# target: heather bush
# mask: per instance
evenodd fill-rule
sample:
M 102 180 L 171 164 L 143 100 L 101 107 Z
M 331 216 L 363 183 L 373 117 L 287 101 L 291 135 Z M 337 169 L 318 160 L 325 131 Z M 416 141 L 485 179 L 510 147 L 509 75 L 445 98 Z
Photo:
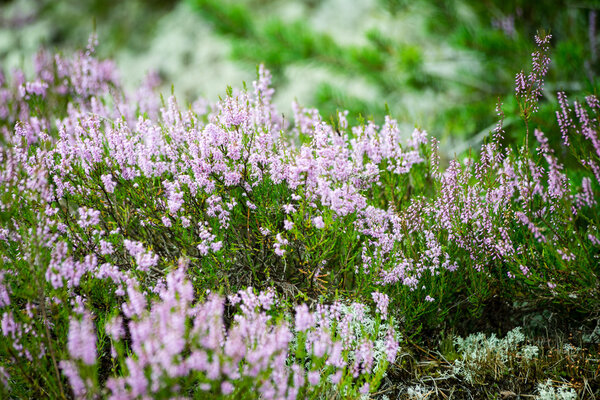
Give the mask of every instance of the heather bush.
M 28 79 L 18 72 L 0 80 L 1 184 L 0 228 L 2 260 L 0 272 L 1 353 L 0 378 L 10 396 L 145 398 L 197 397 L 263 398 L 360 397 L 375 392 L 398 351 L 400 327 L 408 337 L 417 337 L 422 328 L 430 332 L 446 321 L 476 321 L 486 303 L 497 297 L 587 313 L 598 311 L 599 215 L 597 195 L 600 178 L 599 102 L 595 94 L 571 103 L 561 92 L 557 116 L 564 140 L 552 144 L 540 129 L 530 129 L 530 118 L 537 110 L 548 65 L 550 36 L 539 35 L 530 71 L 516 74 L 516 94 L 525 133 L 523 146 L 513 148 L 502 146 L 504 112 L 498 103 L 499 124 L 479 152 L 442 167 L 436 140 L 419 128 L 406 136 L 389 115 L 380 126 L 369 120 L 352 127 L 342 111 L 336 121 L 325 122 L 317 110 L 294 104 L 293 122 L 278 113 L 271 101 L 270 73 L 261 65 L 251 89 L 228 90 L 215 104 L 202 100 L 182 108 L 173 96 L 158 100 L 150 78 L 134 94 L 123 91 L 113 63 L 94 58 L 95 38 L 91 38 L 86 51 L 67 57 L 42 52 L 36 59 L 36 76 Z

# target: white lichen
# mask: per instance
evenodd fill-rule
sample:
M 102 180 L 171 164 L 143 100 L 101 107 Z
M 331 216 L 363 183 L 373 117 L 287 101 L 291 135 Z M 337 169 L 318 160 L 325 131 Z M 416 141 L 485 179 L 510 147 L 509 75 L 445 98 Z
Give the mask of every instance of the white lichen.
M 538 383 L 537 388 L 538 395 L 536 397 L 537 400 L 575 400 L 578 398 L 576 393 L 574 389 L 569 387 L 565 385 L 561 385 L 556 388 L 552 386 L 552 382 L 549 378 L 546 382 L 542 382 Z

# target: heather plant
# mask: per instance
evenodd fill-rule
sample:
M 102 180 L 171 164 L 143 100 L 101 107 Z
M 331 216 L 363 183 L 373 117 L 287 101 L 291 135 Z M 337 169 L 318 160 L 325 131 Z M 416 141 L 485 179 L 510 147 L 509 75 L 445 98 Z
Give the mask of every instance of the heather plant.
M 90 368 L 97 364 L 95 345 L 97 341 L 89 314 L 71 319 L 68 337 L 69 360 L 61 361 L 61 368 L 67 376 L 75 397 L 80 397 L 95 393 L 112 398 L 135 398 L 139 397 L 166 398 L 186 394 L 198 397 L 252 398 L 258 392 L 262 398 L 307 398 L 331 391 L 342 393 L 348 397 L 358 397 L 376 387 L 389 362 L 394 361 L 398 346 L 393 328 L 379 325 L 356 331 L 356 318 L 370 319 L 366 306 L 357 303 L 347 306 L 337 302 L 311 313 L 306 305 L 296 307 L 294 318 L 276 311 L 278 299 L 272 291 L 257 294 L 250 288 L 230 296 L 226 302 L 236 308 L 226 327 L 225 298 L 210 292 L 203 302 L 194 302 L 194 288 L 185 277 L 185 265 L 180 265 L 178 269 L 167 275 L 165 284 L 158 292 L 158 299 L 147 308 L 146 296 L 135 288 L 128 288 L 129 300 L 123 307 L 123 316 L 119 313 L 107 320 L 102 331 L 111 356 L 106 355 L 113 371 L 105 382 L 105 390 L 96 386 L 98 369 Z
M 380 126 L 370 120 L 351 126 L 344 111 L 327 123 L 317 110 L 294 104 L 293 122 L 276 112 L 268 69 L 260 66 L 251 88 L 229 89 L 215 104 L 200 100 L 182 108 L 174 97 L 158 100 L 152 91 L 153 81 L 149 78 L 136 93 L 124 92 L 113 63 L 96 59 L 93 35 L 86 50 L 70 58 L 42 53 L 36 60 L 36 76 L 27 80 L 21 72 L 1 81 L 0 95 L 5 101 L 0 118 L 3 145 L 0 154 L 2 264 L 0 271 L 1 352 L 0 377 L 15 397 L 226 397 L 301 398 L 336 395 L 353 398 L 375 393 L 398 349 L 399 327 L 413 339 L 423 329 L 431 331 L 444 321 L 474 323 L 492 297 L 586 313 L 598 311 L 599 219 L 597 196 L 599 178 L 598 99 L 593 94 L 572 106 L 562 93 L 557 118 L 564 135 L 562 143 L 551 143 L 540 129 L 533 129 L 530 147 L 529 116 L 535 112 L 549 59 L 549 36 L 539 35 L 531 72 L 516 76 L 526 141 L 518 150 L 503 146 L 503 107 L 498 104 L 499 124 L 479 153 L 441 167 L 437 141 L 418 128 L 406 137 L 391 116 Z M 557 145 L 572 152 L 579 165 L 567 169 Z

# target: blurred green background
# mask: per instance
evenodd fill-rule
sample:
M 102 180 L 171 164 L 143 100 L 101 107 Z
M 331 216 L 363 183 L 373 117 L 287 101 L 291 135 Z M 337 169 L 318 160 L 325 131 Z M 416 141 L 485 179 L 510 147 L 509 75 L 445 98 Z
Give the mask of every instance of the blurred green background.
M 291 115 L 291 103 L 295 98 L 302 106 L 318 108 L 327 120 L 339 110 L 347 109 L 352 122 L 371 117 L 379 124 L 387 112 L 396 117 L 407 136 L 416 124 L 440 139 L 446 155 L 461 154 L 471 146 L 476 148 L 496 124 L 495 103 L 500 97 L 507 115 L 518 114 L 513 92 L 515 74 L 522 69 L 529 70 L 536 30 L 541 28 L 552 33 L 552 63 L 546 86 L 545 98 L 533 122 L 551 136 L 559 136 L 554 117 L 557 90 L 564 90 L 574 98 L 598 91 L 599 52 L 598 17 L 600 2 L 589 0 L 574 1 L 558 0 L 529 1 L 525 0 L 323 0 L 256 0 L 112 1 L 81 1 L 17 0 L 0 4 L 0 66 L 6 73 L 15 67 L 31 68 L 31 59 L 40 46 L 64 52 L 85 47 L 87 38 L 95 26 L 100 42 L 98 54 L 116 60 L 125 87 L 132 88 L 150 71 L 158 72 L 163 84 L 159 89 L 167 95 L 173 86 L 178 97 L 191 101 L 200 96 L 212 101 L 224 93 L 227 85 L 238 86 L 255 79 L 257 64 L 263 63 L 273 72 L 276 91 L 275 101 L 284 114 Z M 519 141 L 522 130 L 517 119 L 508 118 L 506 141 Z

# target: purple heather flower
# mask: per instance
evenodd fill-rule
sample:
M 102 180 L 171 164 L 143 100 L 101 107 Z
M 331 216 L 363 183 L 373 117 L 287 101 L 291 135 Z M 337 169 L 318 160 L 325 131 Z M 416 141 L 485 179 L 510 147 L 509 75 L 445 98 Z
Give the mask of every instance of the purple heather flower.
M 142 271 L 148 271 L 152 267 L 158 265 L 158 255 L 156 255 L 151 251 L 146 251 L 142 243 L 125 239 L 124 241 L 124 245 L 128 252 L 135 258 L 138 268 Z
M 587 238 L 592 242 L 595 246 L 600 247 L 600 239 L 595 236 L 591 234 L 588 234 Z
M 211 243 L 211 249 L 214 253 L 215 252 L 219 251 L 222 247 L 223 244 L 222 241 L 217 241 L 219 242 L 215 242 Z
M 307 377 L 309 384 L 313 386 L 317 386 L 319 384 L 320 380 L 321 372 L 319 371 L 310 371 L 307 375 Z
M 384 321 L 387 317 L 388 308 L 389 302 L 389 297 L 385 294 L 377 292 L 373 292 L 372 294 L 371 292 L 372 297 L 376 304 L 378 310 L 381 315 L 381 317 Z
M 100 212 L 96 210 L 85 207 L 80 207 L 78 211 L 80 216 L 78 223 L 80 227 L 85 229 L 90 226 L 98 225 L 100 222 Z
M 274 245 L 274 251 L 278 256 L 282 256 L 284 255 L 286 251 L 283 247 L 287 245 L 289 242 L 287 239 L 283 238 L 281 234 L 279 232 L 276 236 L 276 239 Z
M 32 95 L 36 95 L 44 98 L 49 85 L 45 82 L 38 80 L 33 82 L 27 82 L 19 87 L 19 93 L 23 98 L 28 99 Z
M 5 277 L 8 271 L 4 270 L 6 271 L 0 271 L 0 307 L 4 307 L 10 305 L 10 287 L 5 284 Z
M 114 249 L 113 244 L 104 240 L 100 240 L 100 254 L 103 255 L 109 255 L 114 253 Z
M 395 337 L 394 331 L 392 327 L 390 327 L 387 332 L 385 342 L 385 350 L 387 357 L 388 362 L 393 362 L 396 360 L 396 356 L 399 349 L 399 344 Z
M 292 213 L 296 211 L 295 207 L 291 204 L 285 204 L 284 206 L 283 204 L 283 209 L 286 214 L 288 214 Z
M 367 382 L 363 384 L 359 390 L 360 393 L 365 396 L 369 394 L 370 390 L 370 386 L 368 382 Z
M 316 216 L 318 217 L 314 217 L 312 220 L 313 223 L 316 228 L 321 229 L 325 227 L 325 224 L 322 217 L 320 216 Z
M 112 179 L 112 175 L 110 174 L 106 174 L 101 176 L 101 179 L 107 192 L 109 193 L 113 193 L 116 186 L 116 184 Z
M 303 332 L 312 327 L 315 323 L 314 316 L 309 312 L 307 304 L 301 304 L 295 308 L 296 313 L 295 318 L 295 327 L 297 332 Z
M 71 318 L 70 323 L 68 339 L 68 350 L 72 358 L 81 360 L 85 365 L 94 365 L 96 362 L 96 339 L 95 330 L 89 314 L 85 312 L 81 318 L 82 319 Z
M 293 222 L 286 219 L 285 221 L 284 219 L 284 226 L 285 230 L 290 230 L 294 227 L 294 223 Z
M 83 380 L 80 375 L 75 363 L 71 361 L 66 361 L 65 360 L 58 362 L 63 374 L 67 377 L 67 378 L 74 395 L 78 398 L 84 398 L 87 392 L 87 389 Z
M 107 334 L 111 336 L 115 340 L 120 340 L 124 336 L 125 332 L 123 326 L 123 320 L 121 316 L 116 316 L 107 322 L 105 326 L 105 330 Z
M 334 374 L 330 376 L 330 381 L 334 384 L 338 384 L 341 380 L 343 373 L 342 375 L 342 370 L 337 370 Z
M 185 216 L 182 216 L 181 219 L 182 226 L 185 228 L 187 228 L 189 227 L 191 222 L 189 218 Z
M 226 396 L 231 394 L 234 390 L 234 386 L 231 382 L 225 381 L 221 383 L 221 392 Z

